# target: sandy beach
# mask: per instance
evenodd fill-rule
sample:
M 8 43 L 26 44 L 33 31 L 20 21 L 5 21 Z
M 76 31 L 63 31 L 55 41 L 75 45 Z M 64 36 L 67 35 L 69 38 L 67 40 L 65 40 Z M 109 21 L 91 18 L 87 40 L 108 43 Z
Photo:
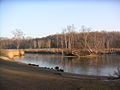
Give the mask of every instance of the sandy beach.
M 59 72 L 55 70 L 46 69 L 42 67 L 38 67 L 29 65 L 22 63 L 21 63 L 17 61 L 6 60 L 0 59 L 0 89 L 3 90 L 120 90 L 120 81 L 107 81 L 107 78 L 109 77 L 103 76 L 96 76 L 73 74 L 63 72 Z

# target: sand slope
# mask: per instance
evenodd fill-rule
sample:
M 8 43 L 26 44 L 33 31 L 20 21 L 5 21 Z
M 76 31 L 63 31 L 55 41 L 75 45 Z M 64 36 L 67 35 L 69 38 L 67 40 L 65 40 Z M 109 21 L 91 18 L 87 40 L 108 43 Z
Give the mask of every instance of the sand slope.
M 106 79 L 106 77 L 87 76 L 83 75 L 78 75 L 66 73 L 59 72 L 54 70 L 50 70 L 42 68 L 32 66 L 25 64 L 12 61 L 9 61 L 0 59 L 0 90 L 99 90 L 119 90 L 120 88 L 120 81 L 113 81 L 107 82 L 109 81 L 102 81 Z

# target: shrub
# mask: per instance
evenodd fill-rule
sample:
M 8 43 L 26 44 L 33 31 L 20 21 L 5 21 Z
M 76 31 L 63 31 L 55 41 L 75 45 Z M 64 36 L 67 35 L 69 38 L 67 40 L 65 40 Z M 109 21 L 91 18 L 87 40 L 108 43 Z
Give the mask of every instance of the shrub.
M 116 72 L 115 70 L 113 75 L 109 74 L 108 80 L 109 79 L 111 80 L 120 79 L 120 67 L 117 67 L 117 71 Z
M 119 67 L 116 69 L 118 70 L 114 72 L 114 74 L 119 80 L 120 78 L 120 67 Z

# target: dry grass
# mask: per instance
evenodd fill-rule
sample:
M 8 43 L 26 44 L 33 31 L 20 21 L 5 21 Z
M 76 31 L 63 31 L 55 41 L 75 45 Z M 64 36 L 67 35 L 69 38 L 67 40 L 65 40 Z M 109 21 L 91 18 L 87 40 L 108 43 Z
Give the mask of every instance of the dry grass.
M 15 50 L 13 49 L 0 49 L 0 56 L 4 56 L 9 58 L 12 59 L 16 56 L 23 56 L 24 55 L 24 51 L 22 50 L 17 49 L 19 50 L 16 49 Z

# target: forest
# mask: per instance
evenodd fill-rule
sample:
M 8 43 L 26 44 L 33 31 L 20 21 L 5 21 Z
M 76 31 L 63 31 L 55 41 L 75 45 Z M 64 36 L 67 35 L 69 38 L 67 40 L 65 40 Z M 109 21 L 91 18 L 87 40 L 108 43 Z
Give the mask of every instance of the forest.
M 97 52 L 97 50 L 104 49 L 116 48 L 120 48 L 120 32 L 118 31 L 108 31 L 110 32 L 103 30 L 105 31 L 91 31 L 91 29 L 87 27 L 83 26 L 81 28 L 79 32 L 75 31 L 75 27 L 72 25 L 70 26 L 68 26 L 64 29 L 63 29 L 62 33 L 58 34 L 50 35 L 45 37 L 39 38 L 25 38 L 23 32 L 18 30 L 14 33 L 14 37 L 10 39 L 8 38 L 0 38 L 0 48 L 5 49 L 35 49 L 52 48 L 59 48 L 76 49 L 86 49 L 90 51 L 88 52 L 92 52 L 93 50 Z

